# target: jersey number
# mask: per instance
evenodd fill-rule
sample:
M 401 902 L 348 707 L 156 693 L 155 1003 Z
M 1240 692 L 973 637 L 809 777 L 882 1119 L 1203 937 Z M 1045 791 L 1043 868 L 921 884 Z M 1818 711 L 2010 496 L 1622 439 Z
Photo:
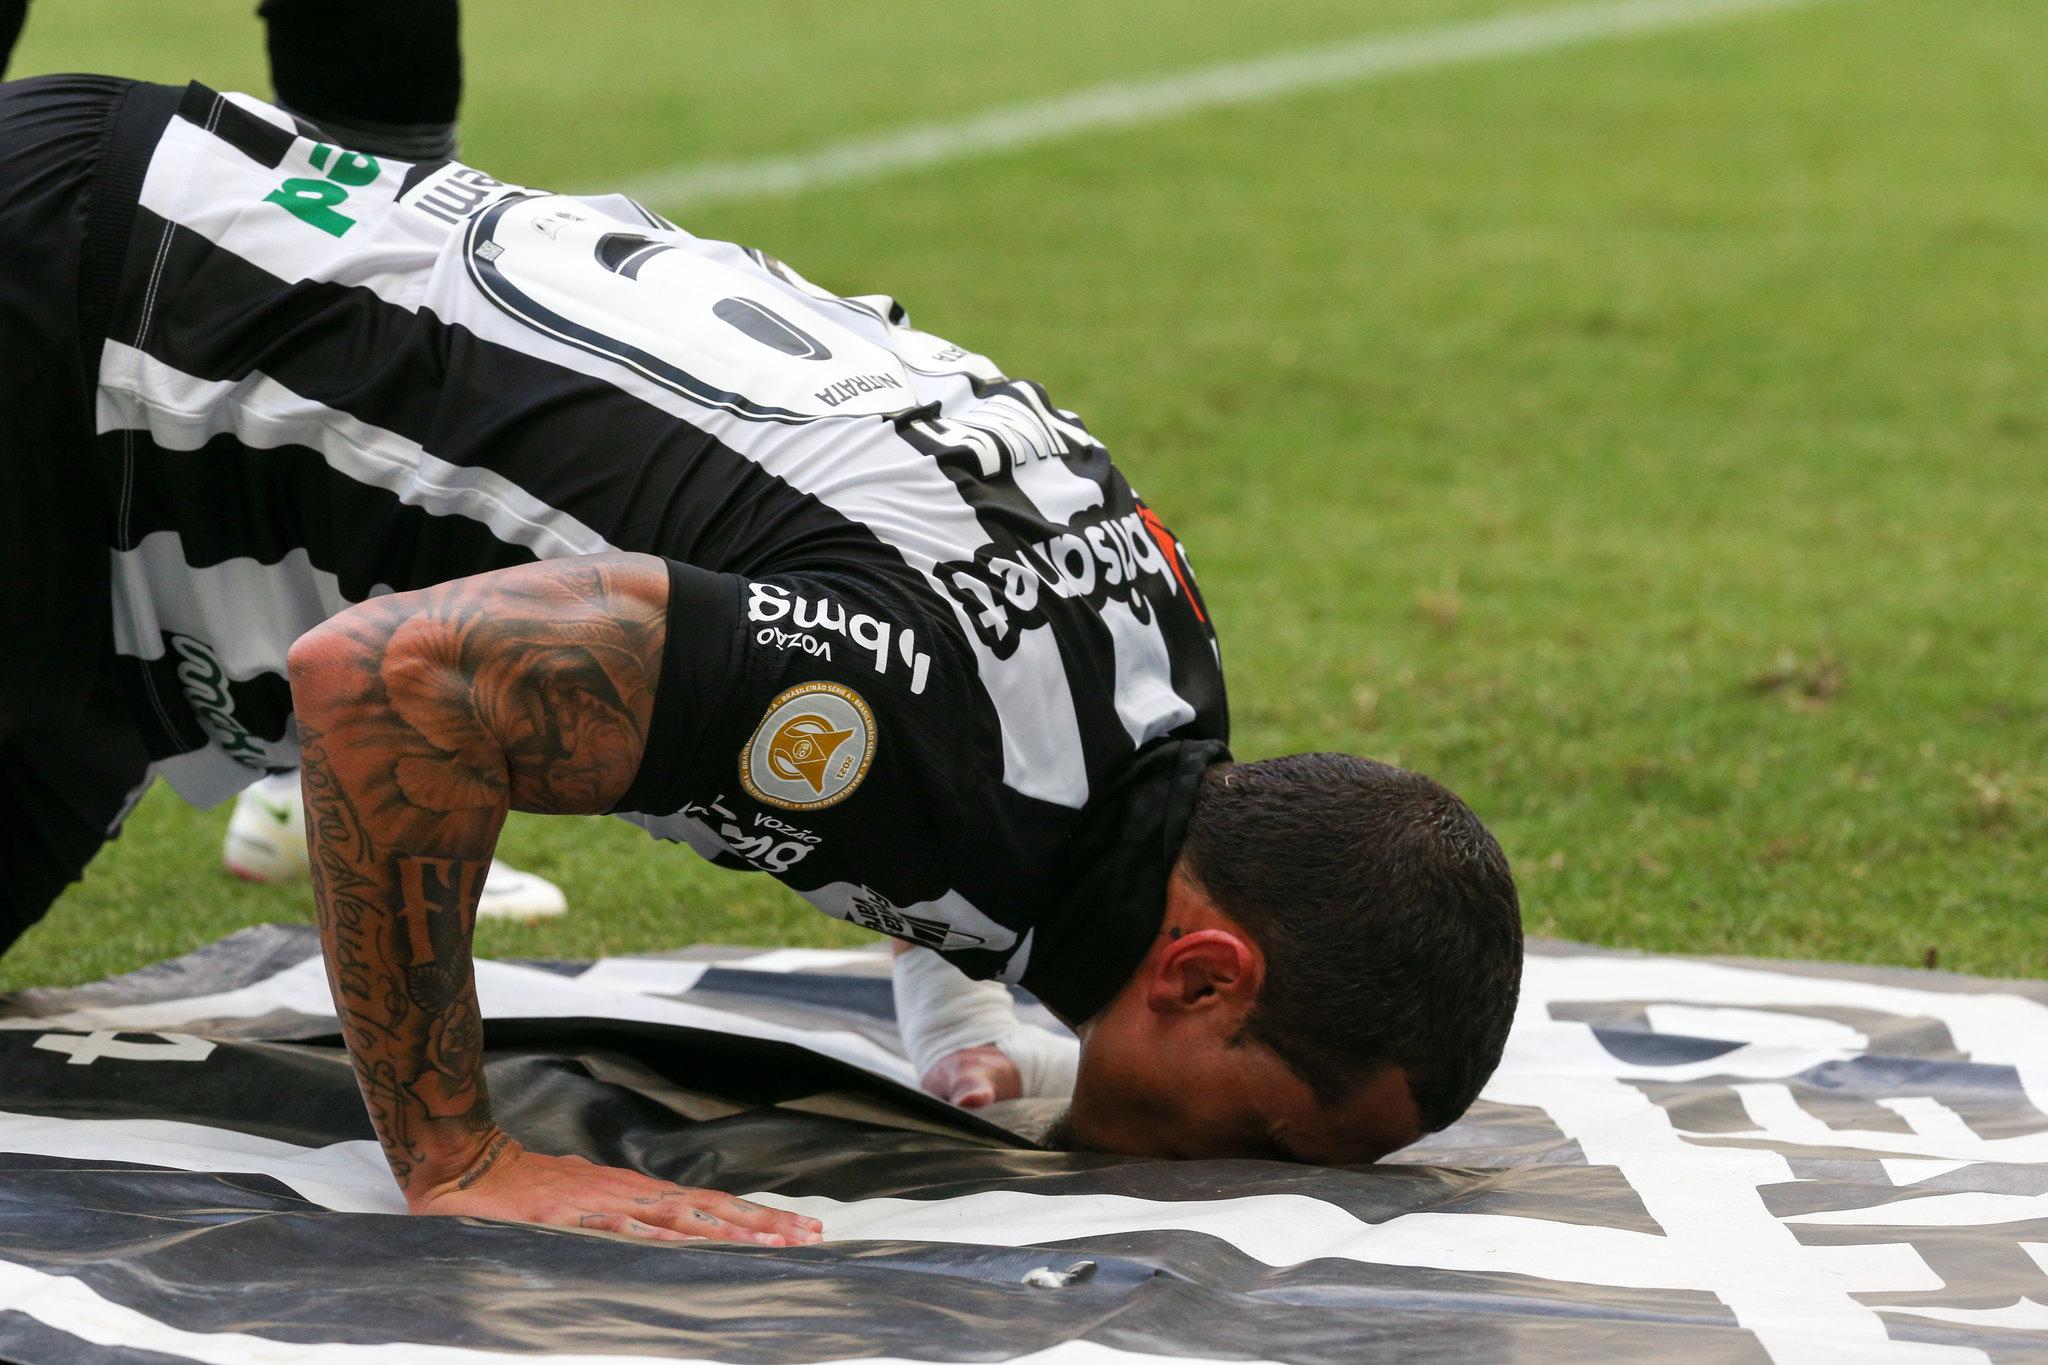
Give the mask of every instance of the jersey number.
M 553 195 L 515 195 L 472 218 L 464 251 L 473 282 L 495 305 L 524 324 L 569 344 L 606 357 L 691 400 L 754 420 L 796 424 L 830 416 L 894 414 L 917 405 L 900 357 L 790 296 L 773 280 L 714 258 L 720 244 L 653 237 L 580 201 Z

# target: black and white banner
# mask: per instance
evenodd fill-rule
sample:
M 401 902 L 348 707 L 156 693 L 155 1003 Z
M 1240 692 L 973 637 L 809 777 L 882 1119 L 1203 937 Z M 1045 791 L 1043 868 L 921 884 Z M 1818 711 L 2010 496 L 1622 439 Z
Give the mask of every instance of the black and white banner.
M 820 1216 L 831 1240 L 812 1248 L 664 1247 L 526 1226 L 404 1217 L 339 1049 L 310 930 L 268 927 L 106 984 L 18 996 L 0 1024 L 0 1358 L 31 1363 L 204 1361 L 302 1365 L 673 1360 L 734 1362 L 1027 1361 L 1072 1365 L 1170 1358 L 1310 1362 L 1684 1357 L 1694 1361 L 1999 1361 L 2048 1358 L 2048 983 L 1987 982 L 1930 973 L 1645 957 L 1546 945 L 1531 956 L 1518 1025 L 1502 1069 L 1467 1120 L 1374 1168 L 1319 1169 L 1256 1161 L 1175 1163 L 1044 1152 L 1018 1136 L 1049 1117 L 1043 1105 L 1000 1106 L 1001 1127 L 916 1094 L 896 1047 L 884 959 L 872 953 L 717 950 L 584 964 L 478 964 L 499 1117 L 534 1147 L 628 1165 Z

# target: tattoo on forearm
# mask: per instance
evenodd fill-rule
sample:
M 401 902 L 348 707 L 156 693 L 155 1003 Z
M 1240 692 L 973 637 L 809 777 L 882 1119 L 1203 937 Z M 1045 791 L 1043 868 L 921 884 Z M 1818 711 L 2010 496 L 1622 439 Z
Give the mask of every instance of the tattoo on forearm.
M 506 809 L 598 813 L 622 796 L 640 764 L 666 630 L 660 592 L 646 592 L 644 565 L 603 556 L 526 567 L 360 604 L 323 628 L 335 641 L 315 698 L 299 697 L 299 740 L 317 915 L 337 1009 L 373 1124 L 401 1186 L 423 1182 L 492 1127 L 481 1062 L 482 1031 L 469 952 L 474 913 Z M 475 1159 L 465 1180 L 479 1179 L 506 1149 L 500 1134 Z

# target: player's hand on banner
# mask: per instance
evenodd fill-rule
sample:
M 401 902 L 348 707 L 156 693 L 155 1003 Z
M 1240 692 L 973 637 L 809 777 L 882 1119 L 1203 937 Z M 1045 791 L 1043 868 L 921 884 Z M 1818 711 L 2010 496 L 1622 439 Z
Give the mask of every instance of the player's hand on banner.
M 924 1074 L 921 1083 L 923 1089 L 958 1106 L 969 1108 L 980 1107 L 995 1101 L 1019 1098 L 1023 1092 L 1020 1067 L 1000 1048 L 992 1044 L 959 1049 L 944 1056 Z
M 822 1240 L 822 1225 L 817 1220 L 768 1207 L 713 1190 L 688 1188 L 629 1170 L 599 1165 L 579 1156 L 554 1156 L 531 1152 L 502 1132 L 493 1134 L 466 1172 L 407 1201 L 415 1214 L 472 1216 L 602 1231 L 655 1241 L 724 1240 L 776 1246 L 806 1245 Z

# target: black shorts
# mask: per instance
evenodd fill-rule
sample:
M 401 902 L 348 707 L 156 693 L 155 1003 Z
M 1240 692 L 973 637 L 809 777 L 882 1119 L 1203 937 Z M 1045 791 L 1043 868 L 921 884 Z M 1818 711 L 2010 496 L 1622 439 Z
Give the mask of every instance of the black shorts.
M 177 91 L 107 77 L 65 75 L 0 84 L 0 302 L 0 948 L 33 923 L 109 837 L 146 773 L 148 760 L 108 676 L 112 630 L 103 499 L 94 474 L 93 372 L 149 149 L 176 105 Z
M 113 837 L 149 780 L 149 755 L 128 716 L 125 699 L 107 673 L 84 699 L 79 714 L 63 727 L 26 731 L 0 743 L 0 953 L 42 917 L 70 884 L 76 881 L 105 842 Z

